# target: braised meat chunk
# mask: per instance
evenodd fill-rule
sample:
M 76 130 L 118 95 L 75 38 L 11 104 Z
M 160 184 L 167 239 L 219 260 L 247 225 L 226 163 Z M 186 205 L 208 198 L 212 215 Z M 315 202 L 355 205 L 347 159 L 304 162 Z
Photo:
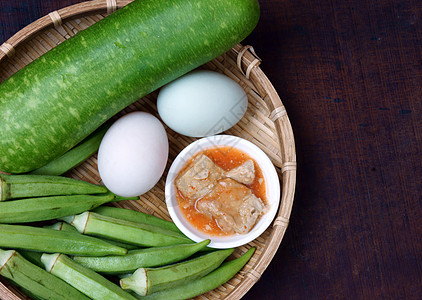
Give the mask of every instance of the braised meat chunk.
M 196 207 L 198 211 L 211 218 L 214 218 L 223 232 L 228 233 L 235 233 L 244 234 L 250 231 L 256 223 L 261 215 L 265 213 L 265 206 L 261 199 L 255 196 L 249 188 L 242 184 L 230 178 L 226 178 L 218 181 L 218 183 L 210 193 L 197 202 Z
M 176 187 L 182 194 L 186 198 L 193 200 L 201 198 L 208 194 L 213 190 L 216 185 L 218 180 L 223 177 L 223 170 L 214 163 L 210 158 L 205 155 L 201 154 L 193 159 L 193 160 L 187 167 L 176 179 Z

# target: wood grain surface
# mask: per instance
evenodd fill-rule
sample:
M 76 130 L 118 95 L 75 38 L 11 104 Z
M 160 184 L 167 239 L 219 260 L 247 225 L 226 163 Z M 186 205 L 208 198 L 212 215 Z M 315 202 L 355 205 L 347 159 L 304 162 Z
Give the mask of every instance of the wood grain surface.
M 295 201 L 289 227 L 277 254 L 262 278 L 243 299 L 422 299 L 422 103 L 422 2 L 418 0 L 399 0 L 359 1 L 261 0 L 261 19 L 257 29 L 242 43 L 252 45 L 263 61 L 261 67 L 275 86 L 288 112 L 296 138 L 298 173 Z M 83 1 L 73 0 L 0 0 L 0 44 L 26 25 L 54 10 Z

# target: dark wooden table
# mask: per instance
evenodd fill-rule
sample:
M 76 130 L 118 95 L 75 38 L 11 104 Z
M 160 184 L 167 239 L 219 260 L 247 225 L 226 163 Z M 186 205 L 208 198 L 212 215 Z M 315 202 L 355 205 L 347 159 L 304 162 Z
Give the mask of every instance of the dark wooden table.
M 243 43 L 252 45 L 263 61 L 261 67 L 273 83 L 286 106 L 295 133 L 298 165 L 297 191 L 290 224 L 277 254 L 262 278 L 243 299 L 422 299 L 422 112 L 422 2 L 418 0 L 365 0 L 359 1 L 261 0 L 262 17 L 257 28 Z M 56 9 L 82 1 L 74 0 L 0 0 L 0 44 L 24 26 Z

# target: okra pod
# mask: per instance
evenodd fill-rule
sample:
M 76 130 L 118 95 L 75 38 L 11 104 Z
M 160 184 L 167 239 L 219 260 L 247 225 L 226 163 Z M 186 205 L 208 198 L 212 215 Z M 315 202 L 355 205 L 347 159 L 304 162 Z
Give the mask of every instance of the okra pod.
M 40 197 L 45 196 L 64 195 L 91 194 L 104 193 L 108 191 L 106 187 L 101 185 L 96 185 L 80 180 L 58 176 L 36 175 L 12 175 L 0 174 L 0 201 L 4 201 L 10 199 Z
M 92 235 L 135 245 L 149 247 L 170 246 L 172 245 L 194 243 L 194 242 L 182 234 L 156 226 L 132 222 L 105 216 L 90 212 L 85 212 L 75 216 L 69 216 L 61 219 L 78 228 L 79 232 L 89 235 Z
M 34 227 L 29 226 L 0 224 L 0 247 L 16 249 L 23 249 L 53 253 L 58 252 L 73 255 L 93 256 L 114 255 L 123 255 L 127 253 L 126 249 L 108 243 L 100 239 L 71 232 L 59 231 L 51 229 Z
M 140 249 L 141 247 L 134 245 L 121 242 L 114 240 L 107 239 L 103 238 L 100 238 L 103 240 L 111 244 L 118 246 L 127 250 L 131 250 Z
M 65 222 L 57 222 L 51 225 L 44 226 L 43 228 L 45 228 L 62 231 L 72 232 L 79 233 L 76 228 Z
M 21 249 L 17 252 L 30 262 L 35 265 L 39 267 L 44 268 L 44 267 L 40 260 L 42 253 L 40 252 L 29 250 L 28 250 Z
M 177 286 L 184 285 L 194 280 L 202 277 L 219 267 L 226 258 L 233 253 L 234 249 L 225 249 L 209 253 L 193 259 L 168 266 L 157 268 L 140 268 L 135 271 L 133 275 L 120 280 L 120 286 L 124 289 L 128 289 L 133 291 L 139 295 L 144 296 L 160 291 L 173 288 Z
M 121 256 L 87 257 L 81 256 L 72 257 L 76 262 L 97 272 L 107 274 L 121 274 L 130 273 L 141 267 L 156 267 L 171 264 L 186 259 L 209 244 L 210 240 L 205 240 L 195 244 L 184 244 L 172 246 L 160 247 L 154 247 L 128 251 L 127 255 Z
M 54 219 L 83 212 L 94 208 L 102 204 L 115 200 L 115 196 L 111 193 L 104 193 L 106 194 L 94 195 L 77 195 L 55 196 L 32 198 L 0 202 L 0 223 L 6 223 L 10 224 L 17 223 L 23 223 L 41 221 Z
M 114 194 L 115 198 L 114 202 L 115 201 L 120 201 L 135 200 L 139 200 L 139 196 L 131 197 L 125 197 Z
M 52 225 L 46 226 L 44 226 L 44 228 L 48 228 L 56 230 L 61 230 L 66 231 L 79 233 L 79 231 L 73 226 L 65 222 L 57 222 Z M 134 245 L 127 244 L 116 241 L 111 240 L 103 239 L 104 240 L 107 242 L 120 247 L 130 250 L 138 249 L 140 247 L 138 247 Z
M 255 251 L 255 248 L 251 248 L 244 254 L 238 258 L 224 263 L 215 270 L 201 278 L 179 286 L 169 289 L 160 291 L 144 297 L 139 297 L 139 299 L 150 300 L 156 300 L 169 299 L 176 300 L 187 299 L 195 297 L 216 288 L 231 279 L 236 273 L 240 271 L 249 260 Z
M 93 212 L 106 216 L 124 220 L 134 222 L 152 225 L 160 227 L 180 233 L 180 231 L 174 223 L 139 211 L 134 211 L 134 210 L 115 207 L 105 206 L 100 206 L 93 210 Z
M 128 300 L 136 299 L 133 296 L 126 292 L 116 285 L 97 273 L 80 265 L 68 257 L 59 253 L 54 254 L 42 254 L 41 259 L 47 271 L 63 280 L 86 295 L 93 299 L 104 300 L 104 299 L 111 300 L 115 299 L 118 300 L 130 299 Z
M 80 143 L 61 156 L 55 159 L 43 166 L 37 169 L 30 172 L 29 174 L 56 175 L 61 175 L 65 173 L 75 167 L 79 165 L 95 153 L 99 148 L 102 139 L 111 124 L 106 124 L 95 131 L 89 136 Z
M 75 300 L 87 300 L 90 299 L 70 285 L 53 275 L 48 273 L 44 269 L 37 266 L 28 261 L 14 250 L 5 251 L 0 249 L 0 274 L 22 289 L 27 295 L 35 299 L 52 299 Z
M 42 252 L 36 252 L 38 251 L 20 249 L 19 252 L 22 256 L 32 263 L 42 268 L 44 268 L 44 266 L 41 261 L 40 259 L 42 254 Z M 44 227 L 42 228 L 46 228 L 50 229 L 67 231 L 71 232 L 80 233 L 74 227 L 64 222 L 57 222 L 51 225 L 42 226 Z

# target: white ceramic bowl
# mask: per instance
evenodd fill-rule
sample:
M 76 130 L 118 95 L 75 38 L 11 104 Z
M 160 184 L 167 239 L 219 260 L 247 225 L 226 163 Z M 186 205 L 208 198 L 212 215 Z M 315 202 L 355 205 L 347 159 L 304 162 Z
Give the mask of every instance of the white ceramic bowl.
M 184 234 L 195 242 L 199 242 L 205 239 L 212 240 L 208 247 L 217 248 L 230 248 L 240 246 L 248 243 L 255 239 L 263 233 L 272 222 L 278 210 L 280 199 L 280 182 L 274 166 L 266 154 L 258 147 L 252 143 L 244 139 L 235 136 L 223 135 L 216 135 L 197 140 L 183 149 L 175 159 L 170 168 L 167 176 L 165 190 L 165 197 L 168 210 L 172 219 L 176 225 Z M 248 234 L 238 234 L 227 236 L 211 236 L 198 230 L 186 220 L 178 205 L 176 194 L 175 179 L 180 170 L 184 167 L 188 160 L 197 153 L 211 147 L 217 146 L 231 146 L 244 152 L 254 159 L 261 169 L 266 185 L 266 196 L 269 207 L 268 211 L 263 215 L 257 224 L 256 224 Z

